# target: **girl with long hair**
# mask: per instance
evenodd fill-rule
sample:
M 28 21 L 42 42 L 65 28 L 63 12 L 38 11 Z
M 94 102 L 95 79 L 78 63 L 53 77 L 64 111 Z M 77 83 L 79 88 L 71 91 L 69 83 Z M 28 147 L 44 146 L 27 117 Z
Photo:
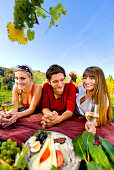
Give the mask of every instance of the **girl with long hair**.
M 99 117 L 95 123 L 91 124 L 87 121 L 85 125 L 86 130 L 90 132 L 95 132 L 95 127 L 109 124 L 112 120 L 112 112 L 110 99 L 109 95 L 105 78 L 104 74 L 101 68 L 94 66 L 90 67 L 89 67 L 84 71 L 83 76 L 83 83 L 77 86 L 77 90 L 76 101 L 75 114 L 81 116 L 85 116 L 86 113 L 89 107 L 92 113 L 94 106 L 97 105 L 99 106 Z M 68 74 L 72 77 L 71 78 L 76 74 L 73 71 Z M 72 78 L 71 81 L 72 83 Z

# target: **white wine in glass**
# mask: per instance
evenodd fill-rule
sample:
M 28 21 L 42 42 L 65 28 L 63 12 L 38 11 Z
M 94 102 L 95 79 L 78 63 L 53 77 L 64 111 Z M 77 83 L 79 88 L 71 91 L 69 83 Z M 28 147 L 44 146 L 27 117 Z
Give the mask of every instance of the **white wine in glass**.
M 99 117 L 99 105 L 95 104 L 94 112 L 88 111 L 85 113 L 86 118 L 89 122 L 91 124 L 95 123 Z
M 7 107 L 14 106 L 14 103 L 6 103 L 8 104 L 3 104 L 2 106 L 2 110 L 4 111 L 5 114 L 7 111 Z

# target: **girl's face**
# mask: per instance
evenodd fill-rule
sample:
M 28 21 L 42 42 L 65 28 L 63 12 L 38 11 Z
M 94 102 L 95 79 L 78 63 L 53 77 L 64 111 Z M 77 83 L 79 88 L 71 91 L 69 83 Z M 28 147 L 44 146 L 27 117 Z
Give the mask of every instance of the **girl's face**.
M 19 90 L 21 90 L 26 91 L 29 87 L 30 89 L 31 81 L 32 83 L 32 78 L 30 77 L 29 76 L 26 72 L 22 71 L 19 71 L 15 72 L 15 82 L 17 85 Z
M 92 77 L 86 76 L 88 77 L 83 77 L 83 84 L 86 90 L 91 91 L 93 91 L 95 86 L 95 79 L 96 78 Z
M 58 94 L 63 92 L 65 84 L 65 78 L 63 73 L 57 73 L 59 74 L 55 74 L 51 76 L 50 83 L 52 86 L 55 93 Z

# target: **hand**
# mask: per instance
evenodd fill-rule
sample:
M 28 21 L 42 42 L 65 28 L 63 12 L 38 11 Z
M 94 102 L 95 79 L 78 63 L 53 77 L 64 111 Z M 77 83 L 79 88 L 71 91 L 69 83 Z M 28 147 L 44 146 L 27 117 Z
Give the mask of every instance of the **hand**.
M 6 113 L 5 113 L 2 111 L 0 111 L 0 124 L 4 122 L 7 122 L 8 121 L 8 117 L 7 119 Z
M 71 78 L 76 75 L 76 72 L 75 71 L 71 71 L 69 74 L 69 75 Z
M 11 110 L 10 112 L 6 112 L 6 117 L 8 118 L 10 118 L 14 115 L 12 114 L 16 114 Z
M 85 124 L 85 129 L 89 132 L 93 133 L 95 136 L 96 130 L 96 126 L 95 128 L 94 124 L 91 124 L 87 121 Z
M 55 111 L 54 111 L 52 112 L 48 115 L 44 115 L 42 118 L 42 119 L 41 123 L 43 128 L 48 127 L 54 126 L 53 125 L 58 123 L 58 121 L 59 117 L 57 112 Z
M 15 114 L 13 114 L 12 117 L 9 118 L 8 121 L 3 122 L 2 124 L 3 128 L 5 128 L 10 125 L 16 122 L 17 120 L 17 115 Z

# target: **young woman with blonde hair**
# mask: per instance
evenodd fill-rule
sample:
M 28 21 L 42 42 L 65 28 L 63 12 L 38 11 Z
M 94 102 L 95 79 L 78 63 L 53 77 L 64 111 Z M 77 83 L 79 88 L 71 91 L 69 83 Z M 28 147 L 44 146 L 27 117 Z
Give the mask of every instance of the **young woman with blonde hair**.
M 22 117 L 27 116 L 34 113 L 38 108 L 40 101 L 42 92 L 42 88 L 40 84 L 36 83 L 33 83 L 33 73 L 32 69 L 29 66 L 25 65 L 18 66 L 20 65 L 18 65 L 15 70 L 15 83 L 13 87 L 12 94 L 12 102 L 14 103 L 14 107 L 12 111 L 11 112 L 7 114 L 6 118 L 9 120 L 2 119 L 6 121 L 2 121 L 2 125 L 4 128 L 17 121 L 17 119 L 21 118 Z M 19 105 L 19 101 L 22 106 L 20 109 L 18 109 Z M 3 113 L 0 114 L 3 115 Z
M 78 92 L 76 96 L 76 101 L 75 114 L 83 116 L 85 116 L 85 114 L 88 110 L 88 108 L 93 112 L 95 105 L 95 104 L 99 106 L 99 117 L 97 121 L 93 124 L 91 124 L 87 121 L 85 125 L 86 130 L 94 133 L 95 131 L 95 127 L 109 124 L 112 120 L 112 112 L 110 99 L 109 95 L 105 78 L 104 74 L 101 68 L 94 66 L 90 67 L 89 67 L 84 71 L 83 76 L 83 83 L 77 86 L 77 90 Z M 75 73 L 76 72 L 70 72 L 69 74 L 71 77 L 72 78 Z M 71 81 L 72 83 L 72 80 Z

